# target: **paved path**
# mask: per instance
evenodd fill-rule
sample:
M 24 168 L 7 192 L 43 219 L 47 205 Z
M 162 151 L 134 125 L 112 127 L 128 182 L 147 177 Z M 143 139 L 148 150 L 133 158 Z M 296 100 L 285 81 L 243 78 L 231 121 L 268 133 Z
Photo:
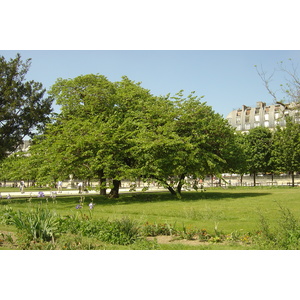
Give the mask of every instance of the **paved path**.
M 84 192 L 81 194 L 79 194 L 78 190 L 69 190 L 65 189 L 60 193 L 57 192 L 59 191 L 43 191 L 41 188 L 41 192 L 43 192 L 45 197 L 51 197 L 54 193 L 57 197 L 61 196 L 76 195 L 92 195 L 99 194 L 99 191 L 92 190 L 88 192 Z M 10 195 L 11 198 L 18 198 L 23 197 L 27 198 L 31 197 L 35 198 L 39 197 L 39 191 L 25 191 L 24 193 L 18 192 L 11 192 L 7 191 L 5 192 L 0 192 L 0 198 L 5 199 Z M 160 189 L 154 188 L 150 188 L 147 192 L 152 192 L 165 191 L 165 189 L 161 188 Z M 120 188 L 120 193 L 127 193 L 129 192 L 129 188 Z M 138 188 L 137 187 L 136 192 L 141 192 L 143 188 Z

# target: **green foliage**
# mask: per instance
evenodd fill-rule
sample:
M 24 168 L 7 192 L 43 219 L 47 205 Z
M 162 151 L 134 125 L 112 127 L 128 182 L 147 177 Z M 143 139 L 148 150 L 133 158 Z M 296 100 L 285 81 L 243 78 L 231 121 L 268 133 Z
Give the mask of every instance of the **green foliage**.
M 136 241 L 141 238 L 140 229 L 136 221 L 130 219 L 125 217 L 121 219 L 111 220 L 113 221 L 105 220 L 97 220 L 95 221 L 87 219 L 83 220 L 76 217 L 69 217 L 62 220 L 60 230 L 63 232 L 69 232 L 73 234 L 80 234 L 84 236 L 96 238 L 96 239 L 113 244 L 126 245 L 132 244 Z
M 1 105 L 0 118 L 0 160 L 7 156 L 8 152 L 14 151 L 21 142 L 24 136 L 33 136 L 35 129 L 41 130 L 44 126 L 49 121 L 48 117 L 52 110 L 51 106 L 53 101 L 52 97 L 44 98 L 45 89 L 43 89 L 42 84 L 34 81 L 26 81 L 25 77 L 30 68 L 31 60 L 29 59 L 24 62 L 21 60 L 21 56 L 17 54 L 16 58 L 6 61 L 4 57 L 0 55 L 0 101 Z
M 127 245 L 132 244 L 136 241 L 141 238 L 139 227 L 135 221 L 128 218 L 122 218 L 122 219 L 109 222 L 107 222 L 105 227 L 100 231 L 98 236 L 100 240 L 114 244 Z
M 242 174 L 248 173 L 250 171 L 249 170 L 247 162 L 247 156 L 246 152 L 247 144 L 246 142 L 247 136 L 237 131 L 235 134 L 233 139 L 231 139 L 231 142 L 228 146 L 227 151 L 227 159 L 226 161 L 227 163 L 225 167 L 224 172 Z
M 265 187 L 263 188 L 236 188 L 232 190 L 227 189 L 209 188 L 205 193 L 183 192 L 181 200 L 175 199 L 167 193 L 136 193 L 134 197 L 130 194 L 121 194 L 120 199 L 109 199 L 99 196 L 93 196 L 93 200 L 96 205 L 93 211 L 93 218 L 85 215 L 86 202 L 82 215 L 75 207 L 80 197 L 76 196 L 64 197 L 59 197 L 57 202 L 44 202 L 39 204 L 40 199 L 33 197 L 30 204 L 26 199 L 15 199 L 8 207 L 5 199 L 0 200 L 0 231 L 5 235 L 0 235 L 3 241 L 0 249 L 52 249 L 165 249 L 291 249 L 299 249 L 299 190 L 286 187 L 275 188 Z M 54 243 L 50 237 L 46 240 L 38 239 L 34 240 L 26 230 L 18 230 L 18 238 L 16 242 L 9 242 L 9 233 L 14 237 L 16 229 L 13 225 L 13 216 L 20 211 L 24 212 L 24 216 L 31 213 L 35 214 L 38 210 L 34 208 L 36 204 L 44 206 L 50 211 L 59 211 L 58 222 Z M 148 235 L 158 239 L 160 235 L 169 235 L 169 246 L 159 244 L 147 240 Z M 259 218 L 257 211 L 265 211 L 258 233 L 257 225 Z M 178 243 L 190 243 L 190 246 L 174 246 Z M 278 211 L 278 201 L 284 203 Z M 37 219 L 37 216 L 31 218 Z
M 254 241 L 263 249 L 289 250 L 300 250 L 300 222 L 289 209 L 278 204 L 280 209 L 280 217 L 277 222 L 275 226 L 271 227 L 266 217 L 261 214 L 260 221 L 260 228 L 256 236 Z
M 165 235 L 170 236 L 174 234 L 176 234 L 175 225 L 176 224 L 172 225 L 165 223 L 164 224 L 158 223 L 152 223 L 146 222 L 142 227 L 142 234 L 145 236 L 152 236 L 152 237 L 160 235 Z
M 156 240 L 152 241 L 151 241 L 144 239 L 140 239 L 136 241 L 134 241 L 136 242 L 129 246 L 129 249 L 134 250 L 157 250 L 161 249 L 161 247 L 157 242 Z
M 0 212 L 0 224 L 11 225 L 14 223 L 13 218 L 15 217 L 16 213 L 17 212 L 14 212 L 12 207 L 9 207 L 5 205 L 3 209 L 3 207 L 1 207 Z
M 233 136 L 233 131 L 222 117 L 214 112 L 211 107 L 202 102 L 202 97 L 196 97 L 193 92 L 185 98 L 182 90 L 173 97 L 160 98 L 147 112 L 147 116 L 151 116 L 151 123 L 141 123 L 141 128 L 136 138 L 135 156 L 138 160 L 138 164 L 143 177 L 152 178 L 164 186 L 168 188 L 171 193 L 178 196 L 181 192 L 186 176 L 191 176 L 194 178 L 201 178 L 207 174 L 220 173 L 225 167 L 228 156 L 228 152 L 227 148 Z
M 28 212 L 17 211 L 17 213 L 12 215 L 12 222 L 17 228 L 21 233 L 24 237 L 26 234 L 26 238 L 30 241 L 50 241 L 50 240 L 54 241 L 55 236 L 59 233 L 58 227 L 59 221 L 59 217 L 56 213 L 46 209 L 38 207 L 38 208 L 32 210 Z
M 51 89 L 50 94 L 62 107 L 62 112 L 57 118 L 54 123 L 48 126 L 44 135 L 35 139 L 31 148 L 32 165 L 37 167 L 36 176 L 39 182 L 44 183 L 54 181 L 72 174 L 77 178 L 98 178 L 104 190 L 106 178 L 111 178 L 114 185 L 110 196 L 118 198 L 118 182 L 125 178 L 129 179 L 141 177 L 145 180 L 154 180 L 165 186 L 175 195 L 180 195 L 187 175 L 196 178 L 207 174 L 220 173 L 225 169 L 230 157 L 228 148 L 233 139 L 233 130 L 224 119 L 203 102 L 201 97 L 196 96 L 193 92 L 185 98 L 182 90 L 174 96 L 156 97 L 138 83 L 134 82 L 124 76 L 121 81 L 112 83 L 103 76 L 90 74 L 70 79 L 58 79 Z
M 200 234 L 199 233 L 199 230 L 196 228 L 190 227 L 192 226 L 187 226 L 183 225 L 183 228 L 181 232 L 180 230 L 180 237 L 188 240 L 194 240 L 196 235 Z
M 292 174 L 300 170 L 300 124 L 295 123 L 291 119 L 287 118 L 286 121 L 286 127 L 282 129 L 278 127 L 274 134 L 274 139 L 273 141 L 274 145 L 272 153 L 272 159 L 275 166 L 278 171 L 284 172 L 288 172 Z M 294 176 L 292 179 L 294 186 Z
M 250 130 L 248 135 L 246 135 L 246 152 L 248 167 L 249 172 L 256 174 L 259 172 L 267 172 L 271 171 L 271 161 L 272 139 L 272 135 L 271 131 L 267 128 L 261 127 L 257 127 Z

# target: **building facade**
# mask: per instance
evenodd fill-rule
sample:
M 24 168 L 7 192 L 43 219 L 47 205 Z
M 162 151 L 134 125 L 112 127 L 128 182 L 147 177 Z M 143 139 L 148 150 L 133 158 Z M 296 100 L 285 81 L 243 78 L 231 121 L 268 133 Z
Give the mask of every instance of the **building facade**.
M 279 125 L 280 127 L 284 127 L 286 123 L 285 118 L 287 116 L 293 117 L 296 122 L 300 122 L 299 111 L 295 103 L 286 104 L 282 104 L 278 103 L 273 105 L 267 105 L 263 102 L 257 102 L 256 107 L 249 107 L 243 104 L 242 108 L 232 111 L 226 118 L 231 126 L 232 126 L 238 131 L 247 132 L 251 129 L 260 126 L 267 128 L 274 129 Z

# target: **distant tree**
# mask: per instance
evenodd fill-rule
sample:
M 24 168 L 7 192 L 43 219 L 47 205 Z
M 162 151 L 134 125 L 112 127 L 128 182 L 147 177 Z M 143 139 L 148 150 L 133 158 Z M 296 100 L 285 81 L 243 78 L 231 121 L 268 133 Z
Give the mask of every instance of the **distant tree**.
M 272 137 L 271 131 L 267 128 L 261 127 L 257 127 L 250 130 L 246 137 L 246 151 L 248 169 L 251 174 L 253 174 L 254 186 L 256 186 L 256 175 L 260 172 L 264 173 L 272 171 L 271 164 Z
M 300 124 L 294 123 L 290 118 L 286 118 L 286 128 L 277 128 L 274 134 L 274 145 L 272 153 L 272 160 L 275 165 L 277 170 L 283 172 L 290 173 L 292 178 L 292 186 L 295 187 L 295 172 L 300 172 Z
M 20 152 L 16 152 L 5 158 L 0 162 L 0 180 L 7 181 L 18 181 L 23 180 L 29 184 L 34 182 L 36 177 L 36 169 L 37 169 L 35 165 L 31 164 L 31 159 L 28 155 L 28 153 Z
M 249 172 L 247 161 L 246 147 L 247 143 L 247 136 L 244 134 L 240 132 L 236 131 L 233 138 L 229 144 L 227 150 L 228 148 L 228 152 L 226 162 L 227 162 L 226 167 L 224 170 L 225 173 L 235 173 L 240 174 L 241 178 L 240 180 L 242 185 L 242 183 L 244 174 Z
M 26 81 L 25 77 L 30 68 L 31 60 L 29 59 L 24 62 L 21 60 L 21 56 L 17 54 L 16 58 L 7 61 L 2 55 L 0 58 L 0 160 L 4 158 L 10 152 L 14 151 L 21 144 L 24 137 L 27 136 L 32 137 L 36 131 L 44 128 L 45 123 L 49 122 L 49 116 L 52 111 L 51 105 L 53 101 L 51 97 L 44 98 L 45 88 L 44 90 L 41 83 L 33 81 Z

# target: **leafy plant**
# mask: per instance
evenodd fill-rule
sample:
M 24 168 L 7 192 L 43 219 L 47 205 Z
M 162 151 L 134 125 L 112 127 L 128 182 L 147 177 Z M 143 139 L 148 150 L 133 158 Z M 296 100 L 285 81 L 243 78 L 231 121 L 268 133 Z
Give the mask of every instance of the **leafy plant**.
M 153 236 L 164 235 L 168 235 L 166 236 L 172 235 L 176 233 L 175 225 L 172 226 L 172 225 L 165 223 L 151 223 L 147 222 L 143 225 L 142 230 L 143 235 L 148 236 Z
M 187 226 L 183 225 L 183 229 L 184 230 L 180 231 L 180 236 L 185 239 L 190 240 L 194 240 L 196 235 L 198 234 L 199 230 L 198 230 L 195 228 L 194 228 Z
M 56 213 L 46 209 L 38 207 L 34 210 L 28 211 L 30 212 L 25 212 L 17 211 L 17 213 L 12 216 L 13 223 L 17 228 L 21 232 L 26 234 L 28 240 L 33 241 L 48 241 L 52 240 L 54 242 L 55 235 L 59 233 L 58 226 L 60 217 Z
M 5 206 L 3 210 L 2 208 L 0 211 L 0 224 L 9 225 L 13 224 L 13 217 L 16 213 L 13 211 L 12 207 Z
M 289 209 L 278 204 L 280 209 L 281 216 L 278 220 L 276 225 L 272 229 L 268 221 L 265 217 L 261 215 L 260 224 L 260 229 L 255 236 L 254 240 L 261 248 L 272 249 L 293 250 L 300 249 L 300 225 L 299 221 L 295 217 Z
M 103 227 L 99 233 L 99 239 L 113 244 L 127 245 L 132 244 L 136 241 L 141 238 L 140 229 L 136 222 L 135 221 L 128 218 L 122 218 L 122 219 L 109 222 L 106 223 L 106 226 Z

